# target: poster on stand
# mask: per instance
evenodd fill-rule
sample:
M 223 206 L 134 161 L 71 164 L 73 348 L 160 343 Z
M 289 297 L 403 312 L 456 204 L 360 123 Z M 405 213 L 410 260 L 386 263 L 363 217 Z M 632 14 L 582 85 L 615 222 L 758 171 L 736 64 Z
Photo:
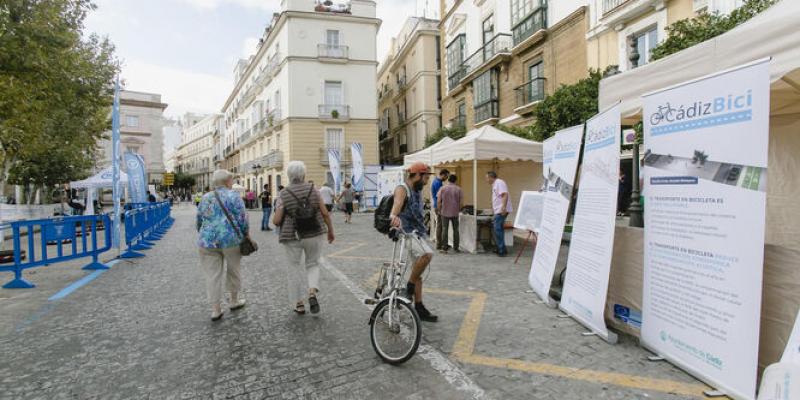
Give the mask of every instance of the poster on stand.
M 642 339 L 644 345 L 733 398 L 753 399 L 756 389 L 763 263 L 769 116 L 769 79 L 768 60 L 763 60 L 644 95 L 644 187 L 646 192 Z
M 519 205 L 517 208 L 514 223 L 514 228 L 531 232 L 539 232 L 541 224 L 543 204 L 544 204 L 544 194 L 540 192 L 530 191 L 523 191 L 520 196 Z
M 555 304 L 549 295 L 551 285 L 555 271 L 561 245 L 566 220 L 572 195 L 584 125 L 580 125 L 559 131 L 543 143 L 544 161 L 543 170 L 544 178 L 544 198 L 536 247 L 529 275 L 529 284 L 542 301 L 549 305 Z
M 781 362 L 793 363 L 800 365 L 800 310 L 795 320 L 794 325 L 781 359 Z
M 604 317 L 614 239 L 620 167 L 619 168 L 621 119 L 619 103 L 587 121 L 582 166 L 565 279 L 560 308 L 587 327 L 594 333 L 611 343 L 616 342 L 616 335 L 608 331 Z

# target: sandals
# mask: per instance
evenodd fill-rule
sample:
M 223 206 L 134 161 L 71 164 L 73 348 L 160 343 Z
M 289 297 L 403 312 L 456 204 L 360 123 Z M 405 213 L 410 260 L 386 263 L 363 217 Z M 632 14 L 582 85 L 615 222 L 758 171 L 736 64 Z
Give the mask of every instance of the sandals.
M 295 308 L 294 311 L 296 313 L 300 315 L 306 314 L 305 313 L 305 308 L 303 303 L 298 303 Z
M 310 310 L 312 314 L 316 314 L 320 312 L 320 307 L 317 299 L 315 294 L 311 295 L 310 295 L 308 300 L 310 306 Z

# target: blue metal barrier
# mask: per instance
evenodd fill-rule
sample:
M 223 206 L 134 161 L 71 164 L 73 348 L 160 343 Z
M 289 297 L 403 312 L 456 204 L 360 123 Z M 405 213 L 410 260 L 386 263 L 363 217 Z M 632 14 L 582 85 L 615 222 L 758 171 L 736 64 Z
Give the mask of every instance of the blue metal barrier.
M 120 258 L 135 258 L 144 257 L 144 254 L 140 252 L 151 248 L 156 240 L 160 240 L 175 220 L 170 217 L 171 207 L 169 202 L 146 203 L 130 203 L 130 207 L 124 214 L 125 226 L 125 237 L 127 248 L 125 252 L 120 255 Z
M 110 218 L 106 215 L 87 215 L 35 220 L 26 220 L 11 222 L 14 265 L 0 266 L 0 271 L 9 271 L 14 272 L 14 279 L 3 286 L 3 288 L 32 288 L 36 286 L 22 277 L 23 270 L 35 267 L 86 257 L 92 257 L 92 262 L 82 268 L 87 270 L 106 269 L 110 268 L 98 261 L 98 256 L 111 248 L 111 229 L 97 230 L 101 223 L 103 227 L 111 227 Z M 98 234 L 103 234 L 103 243 L 100 247 Z M 23 232 L 27 237 L 24 248 L 22 237 Z M 55 249 L 48 249 L 48 243 L 54 243 Z M 40 248 L 37 252 L 36 246 L 37 240 Z M 28 254 L 25 259 L 22 254 Z

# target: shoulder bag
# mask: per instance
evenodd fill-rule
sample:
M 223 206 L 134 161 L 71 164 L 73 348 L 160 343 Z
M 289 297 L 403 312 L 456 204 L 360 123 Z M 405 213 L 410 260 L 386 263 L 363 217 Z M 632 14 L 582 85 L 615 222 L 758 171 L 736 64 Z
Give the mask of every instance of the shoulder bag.
M 230 223 L 240 240 L 239 248 L 242 256 L 247 256 L 257 251 L 258 249 L 257 243 L 252 240 L 249 236 L 245 236 L 241 231 L 238 226 L 233 220 L 229 212 L 221 200 L 217 191 L 214 191 L 215 198 L 223 211 L 229 223 Z

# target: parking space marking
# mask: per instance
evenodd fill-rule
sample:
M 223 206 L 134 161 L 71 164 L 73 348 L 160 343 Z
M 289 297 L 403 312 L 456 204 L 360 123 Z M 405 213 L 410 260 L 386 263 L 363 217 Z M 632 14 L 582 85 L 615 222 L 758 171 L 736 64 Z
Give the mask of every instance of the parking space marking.
M 62 299 L 75 291 L 81 287 L 87 284 L 98 277 L 107 270 L 96 270 L 88 275 L 72 283 L 51 296 L 48 300 L 53 301 Z M 119 258 L 111 261 L 106 264 L 109 267 L 111 267 L 119 261 Z
M 552 364 L 532 362 L 515 359 L 507 359 L 480 355 L 473 353 L 484 309 L 488 296 L 485 292 L 456 290 L 433 288 L 425 288 L 426 293 L 472 298 L 465 315 L 451 353 L 451 357 L 463 363 L 488 367 L 508 369 L 531 373 L 578 380 L 600 384 L 608 384 L 622 387 L 704 398 L 703 391 L 708 390 L 707 386 L 700 384 L 693 384 L 661 379 L 618 373 L 576 368 Z M 360 259 L 365 257 L 345 256 L 347 252 L 366 244 L 359 243 L 333 254 L 329 257 L 344 259 L 356 258 Z M 364 283 L 369 287 L 373 287 L 377 282 L 379 272 L 370 276 Z

